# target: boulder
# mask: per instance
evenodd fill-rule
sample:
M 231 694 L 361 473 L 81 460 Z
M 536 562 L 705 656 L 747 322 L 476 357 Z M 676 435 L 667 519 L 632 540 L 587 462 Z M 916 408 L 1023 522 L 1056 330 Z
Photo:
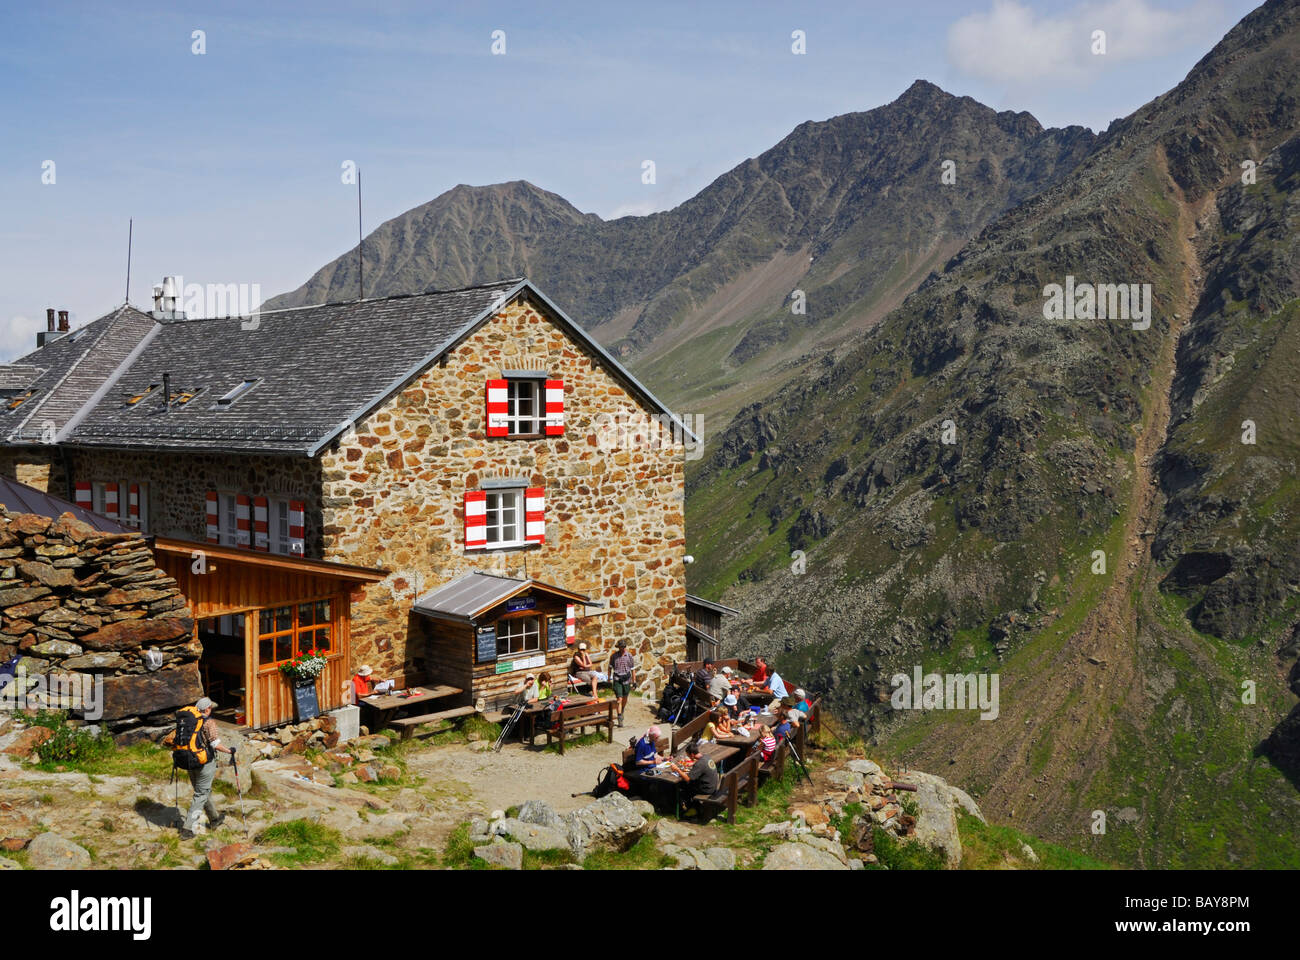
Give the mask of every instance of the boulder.
M 729 848 L 719 847 L 706 848 L 704 853 L 711 863 L 713 869 L 724 870 L 734 870 L 736 865 L 736 859 L 734 851 Z
M 165 617 L 154 619 L 131 619 L 115 621 L 81 637 L 81 642 L 87 649 L 113 651 L 145 646 L 177 639 L 193 633 L 194 621 L 188 617 Z M 194 673 L 197 678 L 197 666 Z
M 865 777 L 879 774 L 882 772 L 880 767 L 872 761 L 865 759 L 855 759 L 848 762 L 847 767 L 849 771 L 861 774 Z
M 825 775 L 825 782 L 833 786 L 846 790 L 861 790 L 865 782 L 864 774 L 850 770 L 834 770 Z
M 401 861 L 397 857 L 371 845 L 355 845 L 343 847 L 341 852 L 344 857 L 352 859 L 359 859 L 372 861 L 383 866 L 395 866 Z
M 530 823 L 557 829 L 564 829 L 563 824 L 560 817 L 551 806 L 543 801 L 529 800 L 522 805 L 519 811 L 517 819 L 526 823 Z
M 106 671 L 121 670 L 127 666 L 127 662 L 121 654 L 112 652 L 102 652 L 70 657 L 61 664 L 64 668 L 70 670 L 93 671 L 102 670 Z
M 104 682 L 103 720 L 110 721 L 130 716 L 139 716 L 173 709 L 196 702 L 204 694 L 197 664 L 192 662 L 178 668 L 160 670 L 155 673 L 107 677 Z
M 207 851 L 206 857 L 211 870 L 218 871 L 229 869 L 252 853 L 253 848 L 252 844 L 242 842 L 221 846 L 219 846 Z
M 672 843 L 694 835 L 696 831 L 685 825 L 668 819 L 660 819 L 654 823 L 651 831 L 657 839 L 666 843 Z
M 695 870 L 709 870 L 715 868 L 712 861 L 701 851 L 691 847 L 685 847 L 673 844 L 665 844 L 662 849 L 663 854 L 674 859 L 676 863 L 676 869 Z
M 769 823 L 763 826 L 760 831 L 760 835 L 773 835 L 783 839 L 788 839 L 793 837 L 794 824 L 788 820 L 783 822 Z
M 37 747 L 49 740 L 53 735 L 53 731 L 45 727 L 30 727 L 18 733 L 12 741 L 4 748 L 3 752 L 12 756 L 23 758 L 29 758 Z
M 848 870 L 848 866 L 832 854 L 816 848 L 805 842 L 793 842 L 780 845 L 771 851 L 765 859 L 762 869 L 767 870 Z
M 801 835 L 797 841 L 833 856 L 847 866 L 848 860 L 846 852 L 839 843 L 829 838 L 813 835 Z
M 940 778 L 926 775 L 920 776 L 913 773 L 909 778 L 918 785 L 915 797 L 919 811 L 916 826 L 916 841 L 941 852 L 949 869 L 956 869 L 960 866 L 962 853 L 955 810 L 956 802 L 945 781 Z M 888 812 L 894 806 L 890 804 L 874 815 Z
M 570 842 L 566 833 L 559 829 L 521 821 L 513 818 L 508 818 L 493 825 L 499 835 L 508 836 L 520 843 L 526 848 L 533 851 L 570 848 Z
M 474 847 L 473 852 L 476 857 L 483 860 L 490 865 L 505 869 L 518 870 L 522 868 L 523 847 L 520 843 L 504 842 L 498 842 Z
M 612 793 L 589 805 L 565 815 L 564 819 L 571 849 L 577 859 L 582 860 L 590 846 L 596 843 L 608 844 L 619 850 L 625 850 L 636 842 L 648 829 L 648 822 L 627 798 L 618 793 Z
M 37 835 L 27 847 L 27 855 L 29 866 L 33 869 L 67 870 L 74 869 L 88 869 L 91 865 L 90 855 L 84 848 L 54 833 L 43 833 Z
M 30 842 L 31 838 L 23 837 L 6 837 L 0 840 L 0 850 L 7 852 L 17 852 L 25 849 Z
M 817 803 L 804 803 L 791 806 L 790 811 L 793 816 L 800 816 L 809 827 L 827 823 L 829 819 L 823 806 Z

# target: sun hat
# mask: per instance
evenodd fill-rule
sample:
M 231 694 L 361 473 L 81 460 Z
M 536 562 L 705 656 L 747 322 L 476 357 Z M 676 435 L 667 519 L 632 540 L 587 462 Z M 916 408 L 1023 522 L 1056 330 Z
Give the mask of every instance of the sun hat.
M 215 707 L 214 702 L 206 696 L 199 699 L 195 706 L 197 710 L 201 712 L 208 709 Z
M 734 671 L 728 666 L 724 666 L 721 671 L 724 674 L 730 674 Z
M 647 735 L 653 738 L 657 738 L 661 735 L 661 731 L 659 727 L 653 725 L 647 729 Z
M 723 702 L 728 706 L 735 706 L 737 703 L 737 697 L 733 694 L 728 694 L 725 698 Z
M 528 673 L 525 678 L 527 680 L 531 680 L 536 678 L 535 674 L 531 673 Z
M 795 696 L 800 699 L 805 699 L 806 695 L 805 691 L 801 688 L 799 688 L 794 691 Z
M 581 650 L 585 650 L 587 649 L 587 645 L 584 641 L 583 643 L 579 643 L 578 649 Z
M 370 665 L 362 665 L 357 672 L 358 675 L 363 677 L 370 676 L 373 671 Z

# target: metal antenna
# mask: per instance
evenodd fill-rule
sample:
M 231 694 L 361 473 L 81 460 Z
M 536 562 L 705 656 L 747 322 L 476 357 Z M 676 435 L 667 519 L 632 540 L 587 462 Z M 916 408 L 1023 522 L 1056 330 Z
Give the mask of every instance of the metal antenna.
M 133 235 L 133 219 L 129 219 L 129 225 L 128 248 L 128 257 L 126 275 L 126 298 L 124 302 L 129 304 L 130 279 Z
M 358 200 L 358 257 L 359 279 L 359 300 L 364 298 L 364 262 L 362 246 L 363 240 L 362 221 L 361 171 L 358 167 L 357 174 Z

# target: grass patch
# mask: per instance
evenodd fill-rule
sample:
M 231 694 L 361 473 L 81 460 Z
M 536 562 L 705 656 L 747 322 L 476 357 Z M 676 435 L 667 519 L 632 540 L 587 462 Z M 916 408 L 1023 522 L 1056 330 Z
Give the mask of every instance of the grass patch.
M 523 852 L 522 863 L 525 870 L 543 869 L 577 862 L 571 851 L 564 849 L 556 849 L 533 851 L 525 848 Z
M 455 828 L 448 837 L 442 856 L 442 866 L 454 869 L 488 869 L 488 865 L 483 861 L 475 857 L 473 851 L 474 845 L 470 839 L 470 823 L 462 823 Z
M 1000 869 L 1012 861 L 1021 869 L 1077 870 L 1101 869 L 1115 869 L 1112 865 L 1080 853 L 1029 836 L 1009 827 L 986 824 L 970 814 L 959 812 L 958 823 L 962 846 L 962 869 Z M 1022 851 L 1025 844 L 1033 850 L 1038 859 L 1036 863 Z
M 295 848 L 293 853 L 270 854 L 273 862 L 282 867 L 293 867 L 322 862 L 337 856 L 339 851 L 341 835 L 338 831 L 310 821 L 300 819 L 280 823 L 268 828 L 257 836 L 257 843 L 270 846 L 285 846 Z
M 945 870 L 946 862 L 944 855 L 938 850 L 924 846 L 918 842 L 902 840 L 880 826 L 873 826 L 873 850 L 878 860 L 878 864 L 867 864 L 868 869 L 873 868 L 886 867 L 892 870 Z
M 658 849 L 652 836 L 646 835 L 638 839 L 636 843 L 627 850 L 621 852 L 605 849 L 597 850 L 588 855 L 582 862 L 583 870 L 655 870 L 674 866 L 676 861 Z

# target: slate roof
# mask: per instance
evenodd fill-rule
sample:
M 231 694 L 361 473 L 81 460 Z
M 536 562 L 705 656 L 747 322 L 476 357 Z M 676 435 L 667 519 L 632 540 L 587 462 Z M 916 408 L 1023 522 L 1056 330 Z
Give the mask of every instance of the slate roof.
M 414 612 L 439 618 L 468 622 L 511 597 L 534 588 L 580 602 L 588 602 L 588 598 L 570 591 L 531 579 L 524 580 L 497 576 L 474 571 L 466 574 L 418 598 L 413 607 Z
M 48 442 L 50 426 L 59 440 L 68 425 L 158 326 L 152 317 L 128 305 L 123 305 L 95 321 L 78 328 L 10 364 L 0 366 L 0 382 L 22 384 L 9 389 L 36 392 L 12 411 L 6 403 L 0 406 L 0 445 L 21 445 Z M 30 376 L 33 368 L 41 371 L 36 377 Z
M 130 449 L 191 449 L 311 456 L 403 387 L 516 296 L 527 291 L 548 307 L 572 336 L 604 357 L 604 365 L 646 403 L 666 414 L 666 408 L 584 332 L 525 279 L 515 279 L 456 290 L 268 311 L 253 319 L 164 320 L 145 350 L 118 375 L 108 391 L 74 424 L 64 439 L 73 446 Z M 173 396 L 183 390 L 199 390 L 196 396 L 183 406 L 165 410 L 160 389 L 134 406 L 126 406 L 125 398 L 160 383 L 164 372 L 170 372 Z M 216 400 L 249 379 L 257 383 L 227 407 Z
M 12 513 L 29 513 L 57 519 L 62 513 L 72 513 L 76 518 L 105 533 L 134 532 L 132 528 L 87 510 L 69 501 L 43 492 L 33 487 L 8 479 L 0 478 L 0 502 Z

